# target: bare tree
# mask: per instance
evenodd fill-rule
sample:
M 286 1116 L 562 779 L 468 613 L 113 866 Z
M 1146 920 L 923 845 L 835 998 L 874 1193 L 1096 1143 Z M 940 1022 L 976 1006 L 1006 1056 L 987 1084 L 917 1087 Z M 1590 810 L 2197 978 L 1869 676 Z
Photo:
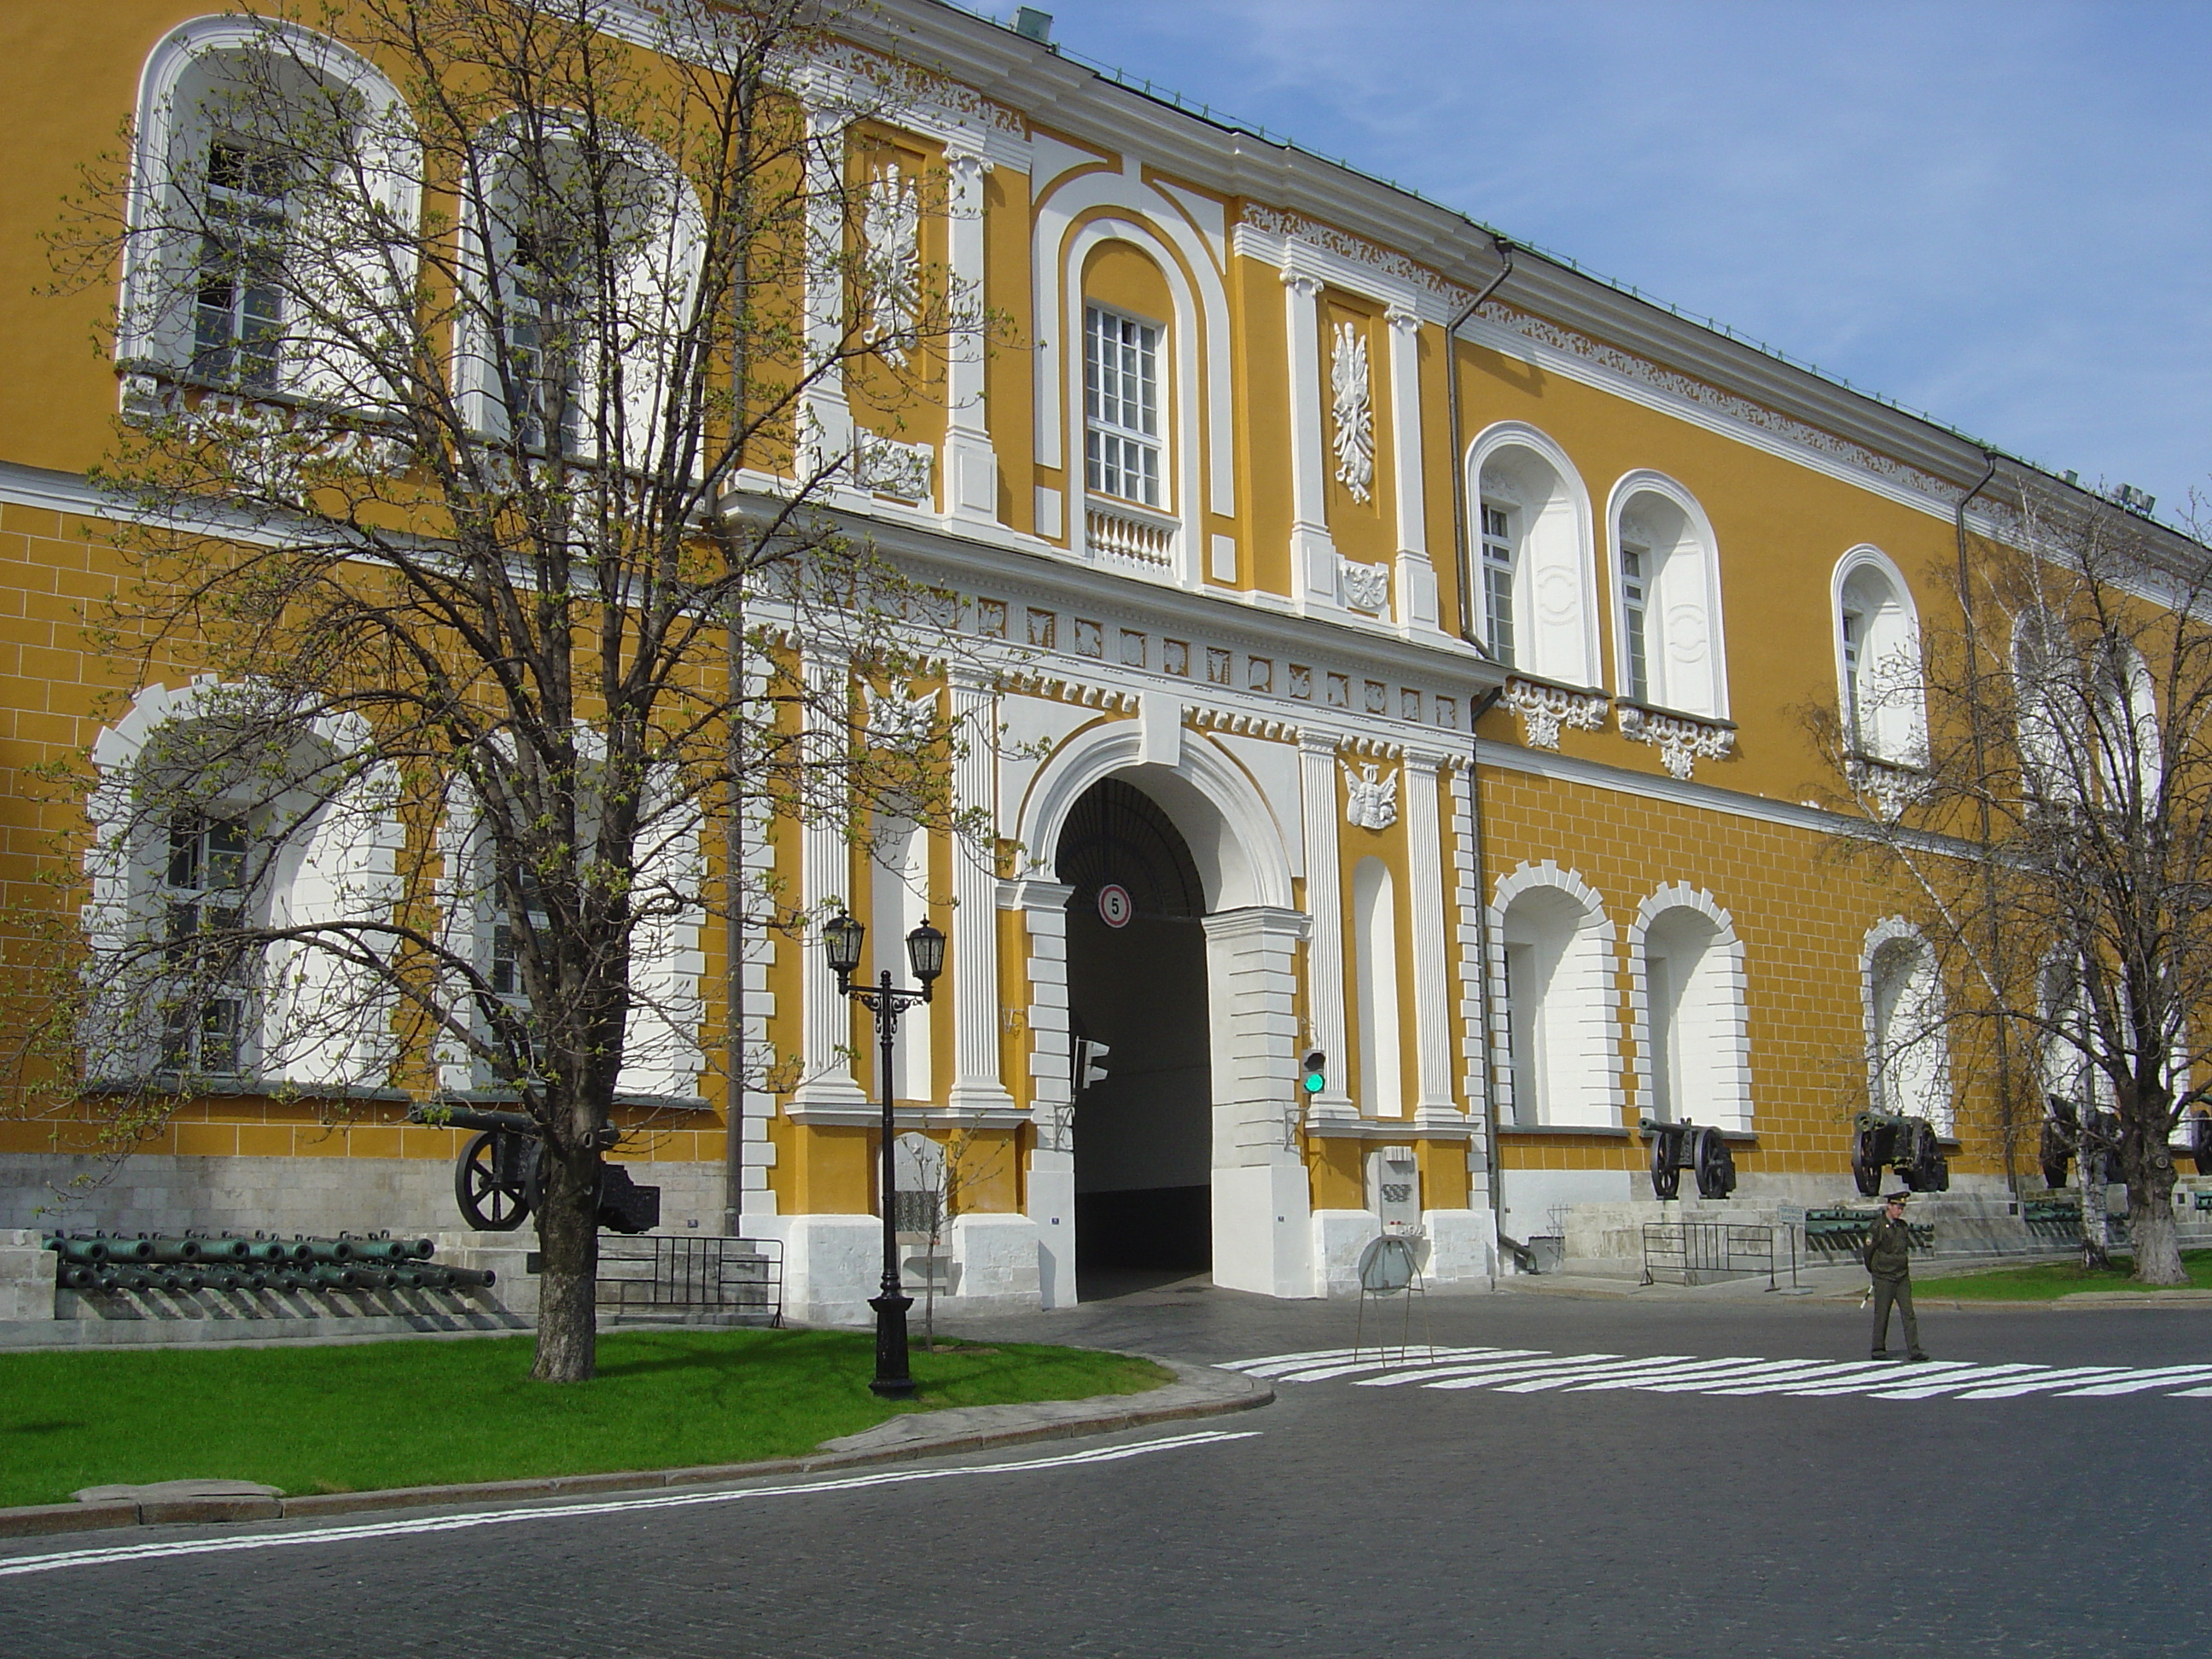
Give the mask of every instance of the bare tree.
M 1955 1082 L 1993 1115 L 2010 1170 L 2048 1096 L 2117 1115 L 2136 1279 L 2157 1285 L 2183 1282 L 2171 1200 L 2177 1174 L 2169 1143 L 2181 1120 L 2212 1083 L 2212 563 L 2203 544 L 2118 506 L 2024 473 L 1997 480 L 1981 496 L 2002 534 L 1970 534 L 1962 507 L 1955 564 L 1938 574 L 1948 605 L 1917 637 L 1871 655 L 1849 636 L 1844 705 L 1811 717 L 1820 746 L 1850 785 L 1838 803 L 1861 820 L 1833 843 L 1844 856 L 1869 860 L 1904 894 L 1935 969 L 1929 992 L 1907 999 L 1895 1044 L 1948 1037 Z M 2103 1200 L 2084 1176 L 2085 1240 L 2101 1243 Z
M 889 439 L 904 413 L 942 397 L 947 353 L 979 348 L 985 319 L 927 249 L 943 198 L 910 158 L 885 161 L 875 122 L 902 96 L 898 71 L 834 40 L 817 0 L 350 0 L 314 20 L 252 16 L 237 48 L 207 57 L 82 205 L 59 252 L 85 281 L 122 277 L 123 438 L 105 479 L 130 510 L 131 588 L 106 624 L 109 650 L 213 675 L 149 710 L 134 752 L 93 758 L 92 963 L 72 1014 L 91 1073 L 135 1120 L 240 1075 L 320 1101 L 399 1087 L 434 1103 L 471 1091 L 511 1097 L 542 1137 L 542 1310 L 535 1375 L 575 1381 L 593 1371 L 597 1194 L 619 1096 L 675 1093 L 702 1028 L 697 970 L 672 965 L 671 942 L 715 915 L 752 927 L 804 923 L 740 854 L 738 824 L 779 817 L 860 826 L 884 810 L 943 827 L 950 730 L 931 691 L 951 642 L 945 598 L 893 570 L 832 511 L 839 485 L 927 495 L 927 452 Z

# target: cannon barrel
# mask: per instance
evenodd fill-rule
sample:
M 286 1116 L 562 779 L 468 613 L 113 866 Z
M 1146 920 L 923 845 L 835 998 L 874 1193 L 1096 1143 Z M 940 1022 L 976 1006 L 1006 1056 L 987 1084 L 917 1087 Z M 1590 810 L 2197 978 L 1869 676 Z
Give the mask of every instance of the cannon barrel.
M 202 1238 L 196 1241 L 201 1248 L 201 1260 L 216 1261 L 242 1261 L 250 1258 L 252 1240 L 224 1235 L 215 1238 Z
M 429 1257 L 436 1249 L 434 1242 L 428 1239 L 368 1239 L 345 1241 L 352 1244 L 355 1260 L 381 1264 L 397 1264 Z
M 496 1270 L 471 1268 L 441 1264 L 437 1270 L 445 1276 L 446 1285 L 440 1287 L 489 1287 L 496 1282 Z
M 411 1123 L 483 1131 L 503 1131 L 536 1139 L 541 1134 L 540 1126 L 527 1113 L 491 1110 L 457 1106 L 447 1108 L 411 1108 L 406 1120 Z
M 359 1271 L 347 1265 L 324 1262 L 319 1263 L 307 1270 L 307 1284 L 313 1288 L 352 1290 L 360 1287 L 361 1278 Z
M 110 1241 L 100 1237 L 76 1237 L 53 1234 L 46 1240 L 46 1247 L 58 1254 L 64 1263 L 89 1266 L 106 1262 L 111 1256 Z
M 300 1259 L 320 1264 L 343 1264 L 355 1260 L 357 1252 L 356 1242 L 349 1239 L 307 1238 L 299 1242 L 307 1247 Z
M 157 1236 L 148 1241 L 151 1248 L 146 1259 L 159 1264 L 175 1264 L 196 1262 L 204 1258 L 204 1242 L 197 1238 Z

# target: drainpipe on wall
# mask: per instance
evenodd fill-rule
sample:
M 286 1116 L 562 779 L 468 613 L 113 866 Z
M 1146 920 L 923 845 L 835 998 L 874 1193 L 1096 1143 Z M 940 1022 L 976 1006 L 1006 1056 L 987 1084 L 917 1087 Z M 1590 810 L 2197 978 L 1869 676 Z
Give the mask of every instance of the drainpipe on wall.
M 1502 689 L 1493 688 L 1469 708 L 1468 794 L 1475 878 L 1480 1035 L 1484 1093 L 1486 1188 L 1498 1249 L 1511 1249 L 1523 1270 L 1533 1269 L 1532 1253 L 1497 1228 L 1503 1212 L 1494 1030 L 1495 1015 L 1486 883 L 1484 820 L 1475 727 L 1504 696 Z M 1445 358 L 1454 524 L 1453 548 L 1462 636 L 1486 659 L 1492 660 L 1485 642 L 1476 636 L 1468 548 L 1468 485 L 1464 468 L 1462 415 L 1455 344 L 1457 333 L 1513 273 L 1515 251 L 1510 240 L 1492 232 L 1492 240 L 1502 267 L 1445 329 Z M 1490 1259 L 1490 1282 L 1495 1289 L 1498 1255 L 1494 1249 Z
M 1460 382 L 1455 342 L 1458 331 L 1483 306 L 1514 271 L 1513 244 L 1492 232 L 1492 241 L 1501 260 L 1501 269 L 1448 325 L 1445 331 L 1445 355 L 1454 516 L 1454 544 L 1462 636 L 1487 659 L 1490 655 L 1485 642 L 1476 638 L 1471 585 L 1468 580 L 1467 482 L 1464 475 Z

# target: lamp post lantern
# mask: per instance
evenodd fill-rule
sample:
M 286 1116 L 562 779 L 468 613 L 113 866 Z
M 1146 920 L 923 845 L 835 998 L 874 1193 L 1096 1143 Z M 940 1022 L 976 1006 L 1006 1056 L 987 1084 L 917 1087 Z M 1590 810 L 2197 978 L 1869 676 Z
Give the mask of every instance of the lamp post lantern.
M 895 988 L 890 969 L 884 968 L 875 988 L 851 983 L 860 961 L 866 927 L 842 912 L 823 929 L 825 952 L 842 993 L 872 1012 L 878 1045 L 878 1080 L 882 1114 L 879 1183 L 883 1230 L 883 1270 L 878 1295 L 868 1303 L 877 1316 L 876 1370 L 870 1389 L 881 1397 L 909 1398 L 916 1390 L 909 1372 L 906 1315 L 913 1302 L 902 1291 L 896 1248 L 893 1048 L 899 1017 L 908 1007 L 931 1001 L 934 982 L 943 970 L 946 935 L 925 921 L 907 936 L 908 955 L 920 989 Z

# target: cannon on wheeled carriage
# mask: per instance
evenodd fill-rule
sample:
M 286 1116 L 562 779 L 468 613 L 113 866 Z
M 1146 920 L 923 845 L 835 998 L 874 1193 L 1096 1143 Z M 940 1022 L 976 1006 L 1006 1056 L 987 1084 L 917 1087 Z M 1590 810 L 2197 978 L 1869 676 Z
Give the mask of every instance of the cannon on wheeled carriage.
M 1937 1132 L 1928 1119 L 1863 1110 L 1856 1118 L 1852 1171 L 1856 1188 L 1863 1196 L 1875 1196 L 1880 1192 L 1884 1168 L 1893 1168 L 1907 1188 L 1915 1192 L 1947 1192 L 1949 1182 L 1948 1161 L 1941 1152 Z
M 2054 1094 L 2046 1097 L 2046 1112 L 2039 1134 L 2039 1161 L 2047 1188 L 2066 1186 L 2069 1164 L 2087 1141 L 2089 1185 L 2116 1185 L 2125 1179 L 2120 1156 L 2121 1128 L 2117 1114 L 2092 1108 L 2085 1120 L 2075 1101 Z M 2212 1175 L 2212 1115 L 2199 1109 L 2188 1115 L 2178 1138 L 2200 1175 Z
M 465 1218 L 478 1231 L 503 1231 L 519 1229 L 532 1210 L 542 1206 L 544 1188 L 543 1129 L 525 1113 L 452 1107 L 410 1111 L 410 1121 L 476 1130 L 455 1163 L 455 1196 Z M 601 1163 L 597 1193 L 597 1222 L 601 1228 L 624 1234 L 642 1234 L 659 1224 L 660 1188 L 636 1183 L 627 1170 L 617 1165 Z
M 1655 1196 L 1663 1200 L 1674 1200 L 1679 1193 L 1680 1171 L 1686 1169 L 1695 1171 L 1696 1190 L 1700 1197 L 1714 1200 L 1729 1196 L 1736 1183 L 1736 1172 L 1732 1156 L 1718 1128 L 1685 1121 L 1661 1121 L 1644 1118 L 1639 1126 L 1650 1146 L 1650 1178 Z

